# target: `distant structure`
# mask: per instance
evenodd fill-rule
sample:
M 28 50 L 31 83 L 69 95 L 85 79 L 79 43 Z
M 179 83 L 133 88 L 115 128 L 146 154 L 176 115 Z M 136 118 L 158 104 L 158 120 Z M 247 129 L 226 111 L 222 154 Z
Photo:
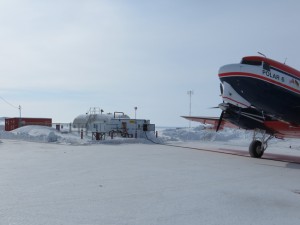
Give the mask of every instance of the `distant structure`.
M 118 112 L 103 114 L 104 111 L 102 109 L 93 107 L 95 108 L 90 108 L 90 110 L 85 114 L 80 115 L 75 118 L 73 122 L 73 128 L 77 128 L 79 132 L 85 132 L 86 134 L 90 132 L 94 135 L 100 135 L 100 138 L 106 135 L 108 135 L 112 137 L 117 136 L 132 138 L 133 137 L 143 137 L 147 134 L 145 132 L 155 131 L 155 124 L 150 124 L 150 120 L 140 119 L 132 119 L 127 115 L 122 112 Z
M 20 127 L 31 125 L 49 126 L 50 128 L 52 125 L 52 118 L 20 118 L 14 117 L 16 118 L 5 118 L 5 131 L 10 131 L 16 129 Z

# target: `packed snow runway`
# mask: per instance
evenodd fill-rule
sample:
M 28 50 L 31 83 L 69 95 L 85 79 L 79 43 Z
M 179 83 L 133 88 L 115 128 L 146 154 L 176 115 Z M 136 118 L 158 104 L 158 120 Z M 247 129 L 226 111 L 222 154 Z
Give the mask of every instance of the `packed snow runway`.
M 36 128 L 32 128 L 25 136 L 19 129 L 18 138 L 12 134 L 2 134 L 2 142 L 0 146 L 0 224 L 28 224 L 75 225 L 97 224 L 114 225 L 118 224 L 139 225 L 168 224 L 173 225 L 196 224 L 299 224 L 300 218 L 300 164 L 251 158 L 233 155 L 153 144 L 149 142 L 116 140 L 116 144 L 107 140 L 107 144 L 98 144 L 84 140 L 77 140 L 76 137 L 60 139 L 59 134 L 45 131 L 33 132 Z M 246 134 L 233 135 L 234 131 L 230 134 L 230 138 L 221 133 L 218 137 L 208 138 L 211 134 L 206 134 L 200 141 L 193 137 L 196 132 L 188 133 L 189 140 L 174 141 L 181 135 L 182 130 L 161 132 L 171 136 L 158 139 L 161 142 L 197 148 L 229 148 L 233 150 L 246 150 L 248 137 Z M 274 141 L 269 148 L 273 154 L 299 155 L 299 141 Z M 40 137 L 35 139 L 28 136 Z

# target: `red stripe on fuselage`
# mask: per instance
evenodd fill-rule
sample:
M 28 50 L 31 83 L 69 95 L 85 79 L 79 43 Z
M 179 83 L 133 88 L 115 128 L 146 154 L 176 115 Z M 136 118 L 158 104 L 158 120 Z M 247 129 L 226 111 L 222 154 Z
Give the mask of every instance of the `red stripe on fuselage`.
M 228 77 L 248 77 L 262 80 L 276 85 L 294 92 L 298 94 L 300 94 L 300 91 L 296 89 L 282 83 L 276 81 L 272 79 L 255 74 L 251 73 L 241 72 L 226 72 L 228 73 L 223 73 L 219 74 L 220 79 L 221 78 Z

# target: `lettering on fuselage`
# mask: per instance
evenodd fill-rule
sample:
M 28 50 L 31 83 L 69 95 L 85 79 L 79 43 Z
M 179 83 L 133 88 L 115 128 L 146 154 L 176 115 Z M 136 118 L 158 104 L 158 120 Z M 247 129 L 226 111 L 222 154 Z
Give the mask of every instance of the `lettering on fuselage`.
M 280 82 L 283 82 L 284 84 L 284 77 L 279 75 L 280 74 L 273 73 L 270 71 L 263 69 L 262 72 L 262 74 L 272 79 L 276 80 Z

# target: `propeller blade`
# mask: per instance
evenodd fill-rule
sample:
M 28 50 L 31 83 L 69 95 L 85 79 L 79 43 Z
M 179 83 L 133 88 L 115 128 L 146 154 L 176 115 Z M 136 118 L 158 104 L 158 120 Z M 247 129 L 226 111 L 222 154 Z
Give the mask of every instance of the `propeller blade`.
M 211 107 L 208 109 L 219 109 L 219 106 L 215 106 L 217 107 Z
M 220 116 L 218 124 L 216 130 L 217 133 L 221 125 L 224 113 L 224 112 L 223 110 Z

